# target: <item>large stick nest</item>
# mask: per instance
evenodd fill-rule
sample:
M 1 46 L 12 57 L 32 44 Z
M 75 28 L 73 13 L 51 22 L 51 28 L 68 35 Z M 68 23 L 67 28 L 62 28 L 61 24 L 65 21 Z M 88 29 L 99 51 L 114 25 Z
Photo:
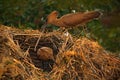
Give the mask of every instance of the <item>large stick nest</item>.
M 76 38 L 72 37 L 70 34 L 62 32 L 56 31 L 51 32 L 47 33 L 42 33 L 36 30 L 21 30 L 13 28 L 8 27 L 1 25 L 0 28 L 0 79 L 3 80 L 119 80 L 120 78 L 120 59 L 114 55 L 104 49 L 95 41 L 88 39 L 84 37 Z M 57 64 L 56 66 L 52 60 L 48 60 L 48 61 L 41 60 L 37 57 L 36 52 L 39 48 L 45 46 L 49 47 L 53 49 L 54 55 Z

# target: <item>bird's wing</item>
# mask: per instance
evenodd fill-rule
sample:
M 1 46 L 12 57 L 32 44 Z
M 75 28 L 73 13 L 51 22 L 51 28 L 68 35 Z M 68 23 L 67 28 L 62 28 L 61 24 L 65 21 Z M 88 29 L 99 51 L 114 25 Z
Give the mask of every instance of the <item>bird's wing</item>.
M 83 13 L 71 13 L 73 14 L 68 14 L 63 16 L 60 18 L 63 23 L 68 26 L 75 26 L 81 22 L 83 18 Z
M 67 25 L 70 26 L 75 26 L 86 23 L 87 22 L 94 18 L 98 17 L 98 16 L 101 14 L 95 11 L 90 11 L 92 12 L 81 13 L 77 13 L 65 15 L 62 17 L 61 18 L 62 22 Z

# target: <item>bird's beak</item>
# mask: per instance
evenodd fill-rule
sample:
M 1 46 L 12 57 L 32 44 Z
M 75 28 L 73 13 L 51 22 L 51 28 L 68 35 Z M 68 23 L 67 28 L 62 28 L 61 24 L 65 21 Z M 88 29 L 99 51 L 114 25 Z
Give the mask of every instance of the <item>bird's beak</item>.
M 44 32 L 47 25 L 47 22 L 46 22 L 41 26 L 41 30 Z
M 41 27 L 41 29 L 45 29 L 47 25 L 46 21 Z

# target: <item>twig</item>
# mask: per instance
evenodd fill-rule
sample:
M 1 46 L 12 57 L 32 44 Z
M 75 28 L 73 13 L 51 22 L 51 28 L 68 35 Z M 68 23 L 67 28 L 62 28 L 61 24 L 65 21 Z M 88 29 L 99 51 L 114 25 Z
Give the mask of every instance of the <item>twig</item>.
M 41 35 L 39 34 L 14 34 L 15 36 L 19 35 L 17 36 L 22 35 L 27 35 L 25 36 L 29 35 L 27 36 L 36 35 Z
M 36 48 L 38 44 L 41 37 L 41 35 L 40 35 L 35 45 L 34 50 L 35 52 L 36 50 Z
M 36 48 L 38 44 L 42 34 L 44 33 L 45 29 L 45 25 L 43 25 L 42 28 L 43 28 L 41 32 L 42 33 L 39 37 L 35 45 L 34 50 L 35 52 L 36 50 Z

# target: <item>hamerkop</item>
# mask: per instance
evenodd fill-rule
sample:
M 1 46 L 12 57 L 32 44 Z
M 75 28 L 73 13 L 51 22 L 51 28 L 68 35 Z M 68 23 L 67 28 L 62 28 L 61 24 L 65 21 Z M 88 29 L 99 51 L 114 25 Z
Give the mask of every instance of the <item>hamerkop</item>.
M 53 50 L 51 48 L 47 47 L 42 47 L 38 49 L 37 54 L 38 58 L 42 60 L 49 60 L 50 59 L 54 61 L 55 60 L 53 54 Z
M 46 25 L 49 24 L 56 25 L 54 26 L 59 26 L 61 28 L 68 28 L 80 26 L 85 24 L 95 18 L 98 18 L 100 16 L 100 12 L 99 11 L 95 11 L 83 12 L 79 12 L 67 14 L 62 16 L 63 17 L 58 18 L 58 12 L 56 11 L 51 12 L 47 17 L 47 20 Z

